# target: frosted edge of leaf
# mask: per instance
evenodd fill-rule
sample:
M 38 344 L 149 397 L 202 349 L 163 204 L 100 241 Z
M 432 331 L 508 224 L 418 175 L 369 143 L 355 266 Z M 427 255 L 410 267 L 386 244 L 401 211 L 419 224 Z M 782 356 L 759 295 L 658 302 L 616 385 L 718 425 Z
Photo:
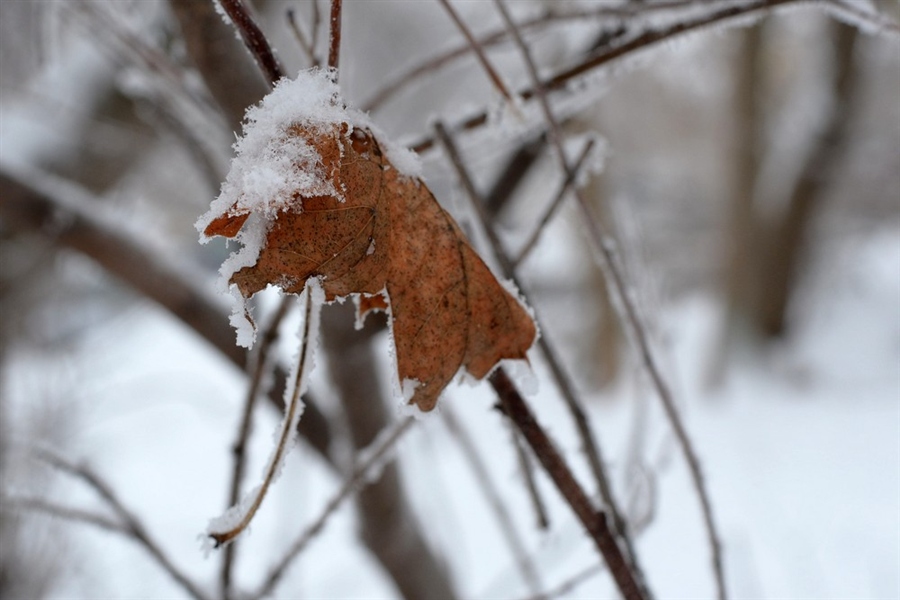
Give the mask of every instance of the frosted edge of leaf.
M 231 277 L 241 269 L 255 264 L 264 245 L 271 222 L 255 214 L 251 214 L 247 221 L 237 235 L 236 240 L 240 243 L 241 247 L 227 258 L 219 269 L 221 290 L 229 295 L 232 301 L 232 313 L 230 317 L 230 323 L 235 328 L 237 336 L 237 344 L 242 347 L 251 348 L 256 340 L 256 326 L 249 317 L 249 309 L 247 302 L 235 284 L 230 283 Z

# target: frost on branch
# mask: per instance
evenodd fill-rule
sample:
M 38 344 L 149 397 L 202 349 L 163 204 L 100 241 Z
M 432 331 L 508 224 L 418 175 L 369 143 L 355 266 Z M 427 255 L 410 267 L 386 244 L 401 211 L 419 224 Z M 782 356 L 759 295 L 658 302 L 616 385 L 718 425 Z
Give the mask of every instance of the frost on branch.
M 320 279 L 327 302 L 350 296 L 358 298 L 359 320 L 372 310 L 385 310 L 390 316 L 400 385 L 410 396 L 404 399 L 426 411 L 433 408 L 441 391 L 462 367 L 477 379 L 486 376 L 503 358 L 522 359 L 536 337 L 535 325 L 524 306 L 496 280 L 419 177 L 418 161 L 406 150 L 392 146 L 363 113 L 346 107 L 328 71 L 311 70 L 301 73 L 297 80 L 280 84 L 259 106 L 248 112 L 244 136 L 235 146 L 237 155 L 221 194 L 198 225 L 204 236 L 235 237 L 244 247 L 227 260 L 220 271 L 239 303 L 233 322 L 250 323 L 243 301 L 271 284 L 288 293 L 301 293 L 310 277 Z M 253 335 L 245 325 L 239 341 L 251 343 Z

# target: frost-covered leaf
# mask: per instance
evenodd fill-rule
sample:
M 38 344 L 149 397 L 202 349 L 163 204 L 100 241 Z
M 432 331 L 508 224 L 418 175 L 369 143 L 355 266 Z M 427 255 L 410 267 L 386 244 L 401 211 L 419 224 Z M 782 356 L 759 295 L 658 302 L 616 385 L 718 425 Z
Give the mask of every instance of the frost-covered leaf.
M 248 201 L 239 186 L 225 190 L 233 194 L 230 206 L 222 206 L 221 197 L 202 224 L 205 236 L 239 237 L 253 213 L 262 220 L 264 231 L 247 238 L 258 253 L 235 260 L 225 273 L 244 299 L 272 284 L 289 293 L 300 293 L 311 276 L 321 279 L 327 301 L 359 294 L 360 317 L 377 308 L 388 311 L 393 334 L 400 386 L 409 401 L 425 411 L 431 410 L 446 385 L 462 367 L 476 378 L 484 378 L 502 358 L 522 359 L 536 337 L 535 324 L 522 304 L 498 282 L 467 241 L 450 215 L 443 210 L 422 180 L 396 168 L 391 159 L 400 154 L 380 141 L 363 115 L 340 106 L 336 88 L 330 93 L 319 95 L 333 105 L 315 114 L 327 114 L 331 121 L 311 120 L 302 114 L 283 115 L 281 124 L 271 133 L 277 142 L 255 143 L 270 160 L 261 166 L 264 180 L 273 163 L 289 172 L 272 176 L 277 188 L 285 181 L 303 182 L 297 190 L 274 199 L 262 195 Z M 249 182 L 253 194 L 264 188 L 247 156 L 238 156 L 242 181 Z M 256 134 L 251 128 L 244 139 Z

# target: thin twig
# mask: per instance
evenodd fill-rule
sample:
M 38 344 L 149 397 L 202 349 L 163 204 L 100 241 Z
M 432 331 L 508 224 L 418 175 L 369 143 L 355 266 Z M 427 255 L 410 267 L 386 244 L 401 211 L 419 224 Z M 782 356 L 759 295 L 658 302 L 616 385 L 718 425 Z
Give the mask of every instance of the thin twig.
M 594 146 L 595 141 L 592 137 L 586 143 L 571 171 L 565 178 L 556 196 L 547 208 L 535 227 L 532 233 L 512 262 L 513 269 L 517 269 L 533 249 L 548 223 L 555 214 L 572 185 L 573 186 L 584 163 Z
M 449 0 L 438 0 L 445 9 L 457 27 L 465 38 L 491 82 L 505 99 L 512 104 L 514 104 L 514 98 L 503 81 L 499 74 L 494 68 L 487 56 L 482 45 L 455 10 Z
M 317 62 L 315 55 L 314 46 L 309 42 L 307 40 L 296 20 L 294 9 L 292 7 L 287 9 L 286 14 L 289 26 L 297 41 L 309 61 L 311 66 L 316 66 Z
M 604 3 L 595 8 L 591 8 L 559 10 L 553 5 L 544 13 L 521 22 L 518 27 L 524 31 L 573 21 L 582 22 L 588 19 L 600 19 L 607 18 L 619 20 L 645 13 L 692 7 L 705 0 L 677 0 L 666 2 L 656 2 L 652 4 L 630 4 L 615 6 L 608 6 Z M 434 74 L 440 69 L 469 54 L 475 48 L 469 43 L 464 43 L 419 62 L 382 85 L 362 106 L 365 112 L 377 110 L 397 94 L 425 75 Z M 496 45 L 505 42 L 509 36 L 509 30 L 503 27 L 480 36 L 476 41 L 482 48 Z
M 332 0 L 330 14 L 330 27 L 329 50 L 327 66 L 335 71 L 335 78 L 337 78 L 337 72 L 339 68 L 339 62 L 341 42 L 341 30 L 342 0 Z
M 627 549 L 632 567 L 639 575 L 641 574 L 627 525 L 613 493 L 606 470 L 600 446 L 589 423 L 586 413 L 571 381 L 564 369 L 561 361 L 545 336 L 540 336 L 537 342 L 576 426 L 589 464 L 601 496 L 610 513 L 616 534 L 622 539 Z M 441 123 L 437 122 L 435 127 L 437 136 L 446 149 L 473 207 L 481 222 L 490 244 L 505 277 L 511 279 L 521 292 L 525 291 L 490 219 L 487 215 L 480 197 L 456 147 L 455 143 Z M 534 318 L 541 330 L 540 319 L 536 309 L 532 307 Z M 576 175 L 570 170 L 566 179 L 574 180 Z
M 232 447 L 234 462 L 228 500 L 226 506 L 234 506 L 240 500 L 240 492 L 246 468 L 246 448 L 251 429 L 254 410 L 263 382 L 265 373 L 269 366 L 269 352 L 278 338 L 280 324 L 295 301 L 291 295 L 284 295 L 271 319 L 263 331 L 253 359 L 253 370 L 236 439 Z M 220 576 L 220 582 L 223 595 L 227 599 L 231 594 L 231 578 L 234 558 L 237 544 L 233 543 L 225 547 Z
M 277 81 L 285 76 L 285 72 L 267 38 L 250 13 L 243 0 L 212 0 L 219 2 L 221 6 L 232 22 L 244 43 L 264 75 L 270 87 L 274 87 Z
M 504 503 L 499 491 L 494 484 L 482 459 L 473 441 L 458 420 L 448 405 L 441 413 L 444 422 L 452 436 L 458 444 L 484 495 L 496 519 L 523 578 L 532 594 L 541 595 L 541 583 L 537 576 L 537 571 L 533 562 L 528 554 L 507 508 Z
M 624 311 L 626 326 L 630 329 L 637 344 L 642 362 L 651 379 L 678 440 L 689 467 L 693 483 L 699 498 L 712 554 L 713 569 L 719 599 L 724 600 L 727 596 L 718 534 L 713 518 L 711 505 L 696 453 L 678 412 L 671 391 L 663 377 L 652 350 L 643 318 L 639 313 L 632 297 L 623 271 L 618 262 L 611 239 L 602 229 L 598 221 L 594 219 L 587 200 L 581 190 L 576 187 L 574 192 L 588 227 L 589 233 L 611 282 L 616 296 Z M 530 50 L 510 17 L 503 0 L 493 0 L 519 47 L 533 83 L 536 97 L 541 107 L 548 129 L 549 140 L 556 150 L 559 162 L 567 177 L 573 174 L 564 150 L 561 130 L 550 105 Z
M 690 19 L 659 30 L 650 30 L 628 41 L 611 47 L 605 46 L 573 67 L 566 69 L 547 79 L 541 81 L 541 87 L 547 91 L 565 90 L 571 82 L 612 61 L 635 53 L 674 37 L 722 22 L 734 21 L 744 23 L 743 17 L 783 6 L 809 4 L 809 0 L 752 0 L 750 3 L 726 6 L 714 12 Z M 454 132 L 465 130 L 473 130 L 488 124 L 488 113 L 484 110 L 449 129 Z M 428 135 L 410 145 L 411 149 L 420 153 L 432 148 L 436 141 L 434 135 Z M 535 87 L 519 92 L 519 96 L 523 101 L 535 98 Z M 827 0 L 819 0 L 823 3 Z
M 40 498 L 5 496 L 0 501 L 0 510 L 6 510 L 11 512 L 17 510 L 23 510 L 35 512 L 70 521 L 90 525 L 111 532 L 130 537 L 132 532 L 124 525 L 106 516 L 76 508 L 63 506 Z
M 547 592 L 545 595 L 530 596 L 522 600 L 543 600 L 546 598 L 560 598 L 570 593 L 579 585 L 591 578 L 601 573 L 605 570 L 605 564 L 599 563 L 583 569 Z
M 284 556 L 270 572 L 268 576 L 257 592 L 251 597 L 260 598 L 270 595 L 294 560 L 319 533 L 324 527 L 331 516 L 351 494 L 362 486 L 370 483 L 369 474 L 373 467 L 381 462 L 385 455 L 396 443 L 416 422 L 413 417 L 408 417 L 395 423 L 383 435 L 379 435 L 373 443 L 376 447 L 361 451 L 358 455 L 358 462 L 337 493 L 331 498 L 317 518 L 305 529 Z
M 865 23 L 880 33 L 886 31 L 895 35 L 900 33 L 900 24 L 893 21 L 881 12 L 865 10 L 860 8 L 860 4 L 854 0 L 854 5 L 844 0 L 824 0 L 826 4 L 825 10 L 830 13 L 838 20 L 843 21 L 849 21 L 850 26 L 858 26 L 859 21 Z
M 550 523 L 546 508 L 544 502 L 539 493 L 534 475 L 534 468 L 530 457 L 522 442 L 520 434 L 517 429 L 511 429 L 512 443 L 515 449 L 520 469 L 526 484 L 526 488 L 528 492 L 536 518 L 536 523 L 539 529 L 544 530 L 548 530 Z
M 635 579 L 634 574 L 622 553 L 608 525 L 605 511 L 594 509 L 586 493 L 577 481 L 561 456 L 522 398 L 515 386 L 503 369 L 499 368 L 488 378 L 501 400 L 501 410 L 519 429 L 552 480 L 592 539 L 606 563 L 619 590 L 626 600 L 641 600 L 649 598 Z
M 321 62 L 316 52 L 318 45 L 319 34 L 321 23 L 321 14 L 319 6 L 319 0 L 312 0 L 312 14 L 311 37 L 310 44 L 315 58 L 314 62 L 314 66 L 319 66 Z
M 232 541 L 245 530 L 252 520 L 263 501 L 281 466 L 285 455 L 289 449 L 290 441 L 295 429 L 296 423 L 304 408 L 301 396 L 303 392 L 302 385 L 307 369 L 307 365 L 311 362 L 312 344 L 310 340 L 311 323 L 313 315 L 314 305 L 312 290 L 307 285 L 306 292 L 306 308 L 301 339 L 302 349 L 299 353 L 297 369 L 292 384 L 290 398 L 286 404 L 284 417 L 276 446 L 267 468 L 263 481 L 253 500 L 236 525 L 224 531 L 210 532 L 208 536 L 215 541 L 217 547 Z
M 123 533 L 146 550 L 157 563 L 164 570 L 192 597 L 198 600 L 206 600 L 210 597 L 177 568 L 152 537 L 135 514 L 125 507 L 111 487 L 87 466 L 72 464 L 62 457 L 47 450 L 42 449 L 35 452 L 37 457 L 59 470 L 70 474 L 83 481 L 96 491 L 107 504 L 123 521 L 123 526 L 127 533 Z

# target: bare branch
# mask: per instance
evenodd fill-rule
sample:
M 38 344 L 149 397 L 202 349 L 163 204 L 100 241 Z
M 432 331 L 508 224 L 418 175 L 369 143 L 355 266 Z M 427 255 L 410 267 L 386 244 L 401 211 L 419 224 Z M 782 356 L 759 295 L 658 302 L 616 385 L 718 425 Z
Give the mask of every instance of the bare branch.
M 632 297 L 623 271 L 614 253 L 614 245 L 592 214 L 587 200 L 581 190 L 576 187 L 574 192 L 588 227 L 591 239 L 602 260 L 608 280 L 613 284 L 607 289 L 613 289 L 623 309 L 626 325 L 630 329 L 637 344 L 642 362 L 651 379 L 685 456 L 701 505 L 705 524 L 712 552 L 713 569 L 720 600 L 727 597 L 718 535 L 712 515 L 712 510 L 696 454 L 676 408 L 671 391 L 663 377 L 652 350 L 643 318 L 639 313 Z M 533 82 L 535 95 L 542 109 L 548 129 L 548 138 L 555 149 L 561 167 L 568 178 L 573 172 L 564 150 L 561 130 L 551 107 L 529 48 L 511 18 L 502 0 L 494 0 L 496 5 L 519 47 Z
M 566 176 L 557 194 L 545 211 L 527 240 L 512 263 L 513 268 L 517 268 L 533 249 L 545 228 L 558 209 L 570 188 L 574 184 L 583 165 L 590 153 L 595 143 L 595 139 L 589 139 L 586 143 L 571 171 Z
M 124 534 L 144 548 L 157 563 L 164 570 L 192 597 L 198 600 L 206 600 L 211 598 L 177 568 L 151 536 L 137 516 L 124 505 L 110 486 L 98 475 L 86 466 L 72 464 L 62 457 L 47 450 L 37 450 L 36 456 L 50 465 L 81 480 L 97 492 L 106 503 L 123 521 Z
M 135 235 L 122 232 L 121 227 L 103 222 L 87 209 L 100 203 L 80 187 L 45 173 L 33 174 L 24 182 L 22 176 L 14 176 L 0 169 L 0 215 L 5 225 L 13 230 L 28 231 L 46 236 L 59 245 L 82 253 L 95 261 L 108 272 L 133 287 L 137 292 L 159 304 L 197 333 L 238 368 L 243 370 L 246 360 L 245 351 L 237 346 L 224 309 L 194 282 L 200 280 L 182 258 L 177 264 L 141 242 Z M 307 395 L 305 417 L 300 423 L 298 430 L 327 461 L 331 462 L 329 454 L 330 435 L 328 423 L 311 398 Z M 283 369 L 275 369 L 276 384 L 267 396 L 271 403 L 282 410 L 285 373 Z
M 537 343 L 553 376 L 555 382 L 574 421 L 595 480 L 602 498 L 610 513 L 616 534 L 621 537 L 628 551 L 632 567 L 640 574 L 637 560 L 630 537 L 628 526 L 623 517 L 610 485 L 600 447 L 591 428 L 585 411 L 572 383 L 556 353 L 545 336 L 539 336 Z M 491 220 L 486 214 L 482 201 L 464 165 L 454 142 L 442 124 L 438 121 L 436 128 L 437 136 L 446 149 L 475 210 L 479 218 L 505 277 L 510 278 L 522 293 L 527 292 L 517 275 L 513 266 L 501 243 Z M 532 307 L 534 317 L 540 330 L 540 318 L 536 308 Z M 574 181 L 575 177 L 574 171 L 569 171 L 566 178 Z
M 370 483 L 370 473 L 374 467 L 382 462 L 386 454 L 396 443 L 416 422 L 414 418 L 408 417 L 391 425 L 389 430 L 377 437 L 373 448 L 362 450 L 358 456 L 358 462 L 337 493 L 331 498 L 317 518 L 304 530 L 285 555 L 270 572 L 268 577 L 252 598 L 261 598 L 270 595 L 293 561 L 319 533 L 324 527 L 329 519 L 349 496 L 361 486 Z
M 253 371 L 236 440 L 232 447 L 234 463 L 227 507 L 234 506 L 240 500 L 240 491 L 244 476 L 246 464 L 246 446 L 250 434 L 254 409 L 266 371 L 270 368 L 268 353 L 278 338 L 280 325 L 295 300 L 292 296 L 286 295 L 282 297 L 278 308 L 262 332 L 257 349 L 253 356 Z M 223 596 L 227 598 L 231 596 L 231 575 L 237 543 L 225 546 L 220 580 Z
M 682 35 L 686 33 L 721 23 L 726 24 L 732 23 L 745 24 L 745 17 L 766 12 L 779 7 L 793 5 L 810 4 L 810 0 L 751 0 L 746 3 L 726 5 L 721 8 L 687 20 L 680 21 L 673 25 L 659 30 L 651 30 L 625 42 L 612 46 L 605 46 L 576 65 L 540 82 L 541 87 L 547 91 L 564 90 L 573 81 L 617 59 L 642 51 L 659 43 Z M 487 112 L 481 112 L 450 128 L 452 132 L 477 129 L 487 124 L 488 118 Z M 418 153 L 433 148 L 436 141 L 433 135 L 428 135 L 409 147 Z M 535 98 L 536 90 L 533 86 L 519 93 L 519 97 L 524 100 Z M 815 4 L 824 6 L 829 0 L 818 0 Z
M 331 0 L 330 23 L 330 37 L 329 44 L 328 67 L 335 70 L 335 77 L 337 77 L 337 72 L 339 68 L 339 64 L 341 41 L 341 29 L 342 0 Z
M 292 7 L 287 9 L 286 15 L 290 27 L 299 45 L 306 55 L 311 65 L 316 67 L 317 61 L 315 54 L 314 46 L 308 42 L 306 37 L 296 20 L 294 10 Z
M 484 48 L 455 10 L 449 0 L 438 0 L 442 5 L 465 38 L 491 82 L 505 99 L 512 104 L 515 102 L 513 96 L 510 92 L 497 71 L 494 68 L 484 51 Z
M 498 489 L 493 483 L 486 467 L 473 441 L 458 420 L 450 407 L 446 405 L 441 413 L 448 430 L 459 445 L 463 455 L 470 467 L 496 519 L 523 578 L 532 593 L 540 595 L 541 583 L 537 576 L 537 571 L 533 562 L 528 555 L 513 521 Z
M 219 3 L 232 22 L 271 87 L 280 79 L 285 76 L 285 72 L 267 38 L 258 25 L 242 0 L 211 0 Z
M 501 400 L 500 408 L 517 426 L 547 472 L 594 542 L 607 564 L 619 590 L 626 600 L 642 600 L 650 597 L 640 586 L 608 527 L 605 511 L 595 510 L 588 497 L 543 429 L 537 421 L 504 370 L 500 367 L 488 378 Z
M 63 506 L 40 498 L 5 496 L 0 501 L 0 510 L 5 510 L 11 512 L 18 510 L 30 511 L 60 518 L 69 521 L 90 525 L 110 532 L 119 534 L 127 537 L 132 534 L 126 526 L 103 515 L 80 509 Z
M 254 499 L 247 509 L 241 511 L 239 522 L 229 529 L 222 531 L 210 531 L 209 535 L 215 542 L 217 547 L 232 541 L 247 528 L 261 505 L 282 464 L 285 455 L 289 449 L 291 437 L 304 408 L 301 396 L 304 392 L 302 384 L 307 374 L 307 365 L 311 363 L 312 344 L 310 340 L 311 323 L 313 318 L 314 304 L 312 291 L 308 285 L 305 291 L 306 299 L 306 307 L 301 340 L 302 349 L 298 357 L 298 364 L 291 388 L 290 398 L 287 402 L 281 429 L 273 455 L 270 459 L 262 484 L 254 494 Z M 234 504 L 233 509 L 239 508 Z

